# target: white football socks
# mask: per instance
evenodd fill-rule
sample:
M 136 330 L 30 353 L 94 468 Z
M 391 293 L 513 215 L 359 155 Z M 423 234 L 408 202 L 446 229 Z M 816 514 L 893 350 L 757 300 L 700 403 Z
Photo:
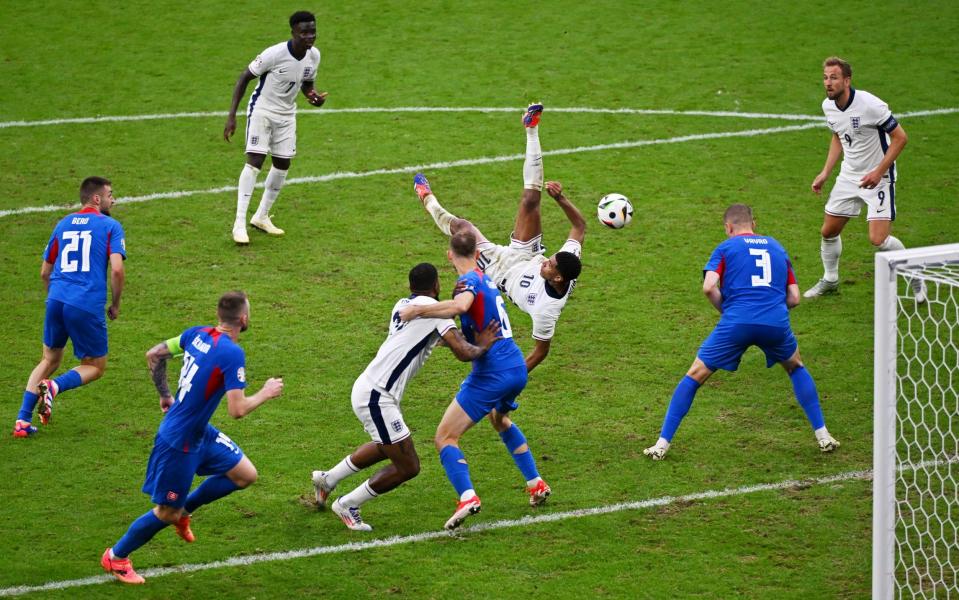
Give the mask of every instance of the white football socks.
M 359 507 L 366 502 L 378 496 L 372 489 L 369 484 L 369 480 L 366 480 L 365 482 L 347 494 L 341 497 L 336 501 L 343 507 Z
M 265 188 L 258 208 L 253 218 L 265 219 L 269 217 L 269 212 L 273 205 L 285 181 L 288 171 L 279 169 L 272 166 L 265 181 Z
M 261 171 L 249 164 L 245 164 L 238 181 L 238 196 L 235 223 L 235 227 L 241 227 L 245 228 L 248 208 L 255 185 L 258 173 Z
M 451 223 L 456 217 L 443 208 L 433 194 L 430 194 L 423 199 L 424 206 L 429 213 L 440 230 L 448 236 L 451 235 Z
M 841 236 L 838 235 L 832 238 L 827 238 L 823 237 L 821 243 L 821 256 L 824 268 L 824 274 L 823 279 L 830 282 L 836 282 L 839 278 L 838 265 L 839 267 L 839 260 L 842 250 L 842 245 Z
M 524 189 L 539 190 L 543 190 L 544 180 L 544 170 L 542 158 L 542 152 L 538 134 L 538 127 L 528 127 L 526 131 L 527 140 L 525 158 L 523 167 Z
M 815 430 L 814 433 L 817 440 L 818 441 L 829 439 L 831 437 L 826 427 L 824 426 Z
M 462 502 L 471 499 L 477 495 L 474 489 L 470 488 L 470 489 L 464 491 L 460 496 L 460 501 Z
M 350 459 L 350 456 L 347 456 L 331 469 L 327 473 L 327 482 L 331 487 L 335 487 L 339 482 L 355 473 L 359 472 L 361 470 L 355 466 Z
M 905 247 L 900 240 L 890 234 L 877 248 L 878 251 L 901 250 L 905 249 Z

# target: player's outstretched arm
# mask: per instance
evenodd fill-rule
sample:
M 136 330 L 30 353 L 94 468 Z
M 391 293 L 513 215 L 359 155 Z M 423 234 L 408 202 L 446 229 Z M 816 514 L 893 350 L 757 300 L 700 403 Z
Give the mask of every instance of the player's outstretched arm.
M 147 364 L 150 370 L 152 379 L 160 398 L 160 407 L 162 412 L 167 412 L 174 402 L 168 383 L 166 366 L 168 360 L 174 356 L 174 349 L 178 353 L 183 351 L 179 348 L 179 338 L 172 338 L 156 345 L 146 352 Z
M 108 308 L 108 315 L 111 320 L 115 320 L 119 314 L 121 297 L 125 281 L 124 261 L 123 256 L 117 253 L 113 253 L 110 256 L 111 276 L 110 274 L 111 286 L 111 304 Z
M 821 172 L 815 177 L 811 187 L 812 191 L 817 194 L 821 193 L 823 185 L 830 175 L 843 152 L 841 143 L 838 135 L 834 133 L 832 137 L 824 166 Z
M 247 415 L 268 400 L 277 397 L 282 393 L 283 385 L 282 378 L 269 378 L 258 392 L 252 396 L 246 396 L 243 389 L 231 389 L 226 392 L 228 407 L 228 412 L 231 417 L 235 419 L 239 419 Z
M 499 322 L 493 319 L 484 330 L 477 332 L 474 339 L 475 345 L 468 342 L 461 332 L 454 328 L 449 329 L 443 336 L 443 341 L 451 350 L 458 360 L 465 362 L 472 361 L 484 355 L 495 341 L 502 338 L 499 334 L 501 329 Z
M 718 273 L 714 271 L 706 271 L 704 278 L 703 288 L 703 292 L 712 305 L 722 314 L 722 294 L 718 284 L 719 284 L 720 277 Z
M 525 361 L 528 374 L 547 357 L 549 353 L 551 344 L 551 340 L 540 340 L 536 339 L 534 349 L 525 357 Z
M 871 189 L 876 187 L 897 158 L 908 141 L 908 137 L 901 125 L 898 125 L 890 134 L 891 139 L 888 150 L 885 153 L 882 160 L 878 166 L 863 177 L 860 182 L 860 187 Z
M 304 81 L 301 86 L 301 91 L 311 105 L 318 107 L 323 105 L 328 95 L 328 92 L 318 92 L 314 87 L 314 81 Z
M 239 76 L 235 85 L 231 102 L 231 106 L 227 118 L 223 133 L 225 141 L 229 141 L 236 129 L 236 114 L 240 102 L 244 96 L 249 82 L 257 77 L 247 67 Z
M 418 317 L 433 318 L 452 318 L 468 311 L 472 304 L 474 299 L 473 293 L 468 291 L 457 295 L 454 299 L 443 301 L 428 305 L 414 305 L 405 307 L 399 311 L 399 317 L 401 321 L 406 322 Z
M 586 221 L 581 212 L 567 199 L 563 193 L 561 182 L 551 181 L 546 183 L 546 188 L 547 192 L 557 203 L 561 207 L 572 226 L 567 239 L 573 239 L 582 244 L 584 239 L 586 227 Z

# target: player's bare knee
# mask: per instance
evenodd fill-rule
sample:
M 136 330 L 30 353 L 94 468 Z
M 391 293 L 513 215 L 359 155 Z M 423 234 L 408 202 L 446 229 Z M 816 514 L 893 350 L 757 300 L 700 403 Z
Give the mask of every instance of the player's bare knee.
M 157 505 L 153 511 L 155 516 L 162 521 L 169 524 L 175 524 L 180 518 L 184 509 L 166 505 Z
M 418 457 L 411 457 L 410 459 L 406 460 L 401 463 L 396 465 L 405 482 L 414 478 L 420 473 L 420 462 Z
M 870 232 L 869 236 L 870 242 L 873 246 L 879 247 L 884 243 L 889 236 L 888 232 Z

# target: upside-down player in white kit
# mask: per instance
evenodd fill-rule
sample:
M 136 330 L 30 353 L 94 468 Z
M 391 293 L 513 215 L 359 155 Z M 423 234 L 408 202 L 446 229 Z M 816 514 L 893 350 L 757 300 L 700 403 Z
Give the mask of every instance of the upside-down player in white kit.
M 259 82 L 249 101 L 245 142 L 247 159 L 238 181 L 238 201 L 232 237 L 237 245 L 245 245 L 250 243 L 246 228 L 246 215 L 257 177 L 268 153 L 272 155 L 272 167 L 266 179 L 261 202 L 250 223 L 254 227 L 270 235 L 283 235 L 284 231 L 273 224 L 269 213 L 285 181 L 292 159 L 296 153 L 296 97 L 300 91 L 313 106 L 322 106 L 327 96 L 327 92 L 318 92 L 313 88 L 320 60 L 320 51 L 313 46 L 316 39 L 316 26 L 314 14 L 300 10 L 289 18 L 292 39 L 271 46 L 260 53 L 240 75 L 235 85 L 230 109 L 224 130 L 224 137 L 228 142 L 236 129 L 236 112 L 250 81 L 259 77 Z
M 849 63 L 837 57 L 830 57 L 823 62 L 823 81 L 827 96 L 822 105 L 832 136 L 825 165 L 810 187 L 817 194 L 821 194 L 823 185 L 842 155 L 841 169 L 826 204 L 822 229 L 821 254 L 825 274 L 815 285 L 804 293 L 804 297 L 813 298 L 838 289 L 838 263 L 842 251 L 841 232 L 850 218 L 859 216 L 862 206 L 866 205 L 870 242 L 880 251 L 905 249 L 903 243 L 891 234 L 892 221 L 896 218 L 895 194 L 896 170 L 895 161 L 908 141 L 906 134 L 884 101 L 866 91 L 854 89 L 851 85 L 852 70 Z M 912 282 L 915 301 L 925 302 L 925 285 L 915 278 Z
M 498 337 L 500 326 L 494 321 L 483 331 L 477 332 L 474 345 L 468 342 L 452 320 L 447 318 L 422 318 L 402 323 L 398 312 L 405 306 L 435 304 L 439 293 L 438 271 L 431 263 L 420 263 L 409 272 L 411 296 L 400 299 L 392 309 L 388 336 L 379 349 L 376 356 L 356 381 L 352 391 L 352 408 L 373 440 L 362 445 L 328 471 L 313 471 L 312 476 L 318 508 L 323 509 L 330 493 L 342 479 L 388 458 L 392 462 L 349 493 L 337 499 L 331 506 L 332 511 L 352 530 L 369 531 L 373 528 L 362 520 L 360 505 L 415 477 L 419 471 L 419 459 L 414 447 L 410 431 L 403 418 L 400 405 L 406 385 L 423 365 L 437 344 L 447 345 L 459 360 L 466 362 L 481 357 Z
M 563 194 L 560 182 L 546 182 L 547 193 L 554 198 L 572 224 L 566 241 L 557 253 L 547 257 L 543 243 L 540 204 L 544 180 L 542 152 L 538 135 L 538 125 L 543 109 L 541 103 L 529 106 L 523 117 L 527 138 L 526 151 L 523 169 L 524 188 L 509 246 L 493 244 L 470 222 L 452 215 L 439 204 L 424 176 L 418 173 L 414 179 L 414 189 L 441 231 L 450 236 L 466 228 L 474 233 L 480 253 L 478 264 L 498 287 L 517 307 L 532 317 L 534 348 L 525 358 L 527 371 L 531 371 L 548 356 L 557 322 L 581 271 L 581 255 L 586 223 L 580 212 Z

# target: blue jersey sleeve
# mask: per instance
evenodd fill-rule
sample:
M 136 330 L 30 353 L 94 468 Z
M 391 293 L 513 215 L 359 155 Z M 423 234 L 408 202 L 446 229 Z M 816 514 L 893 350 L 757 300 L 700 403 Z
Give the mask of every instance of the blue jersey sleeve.
M 223 374 L 224 382 L 224 389 L 227 391 L 235 389 L 243 389 L 246 387 L 245 366 L 245 356 L 243 350 L 238 346 L 232 345 L 229 352 L 224 354 L 223 361 L 220 367 Z
M 118 221 L 112 220 L 108 240 L 107 255 L 109 261 L 109 255 L 114 254 L 120 254 L 125 259 L 127 258 L 125 240 L 125 233 L 122 226 Z
M 704 273 L 708 271 L 713 271 L 721 275 L 723 274 L 725 260 L 724 259 L 724 245 L 720 244 L 713 252 L 703 269 Z
M 43 258 L 47 263 L 54 264 L 59 253 L 59 247 L 58 232 L 56 228 L 55 228 L 51 235 L 43 254 Z
M 187 329 L 181 334 L 179 343 L 180 349 L 186 350 L 190 341 L 195 335 L 198 330 L 203 329 L 203 326 L 196 326 Z
M 456 293 L 469 292 L 476 296 L 482 282 L 479 274 L 474 271 L 472 271 L 458 277 L 457 286 L 459 288 L 459 292 L 453 292 Z

